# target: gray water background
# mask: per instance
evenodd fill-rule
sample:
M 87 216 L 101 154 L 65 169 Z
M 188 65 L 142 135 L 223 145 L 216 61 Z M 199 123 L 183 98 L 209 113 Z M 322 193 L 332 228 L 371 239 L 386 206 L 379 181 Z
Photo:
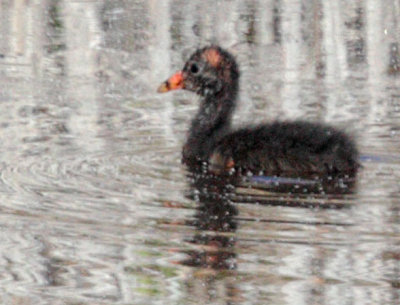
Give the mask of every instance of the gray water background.
M 0 0 L 0 130 L 0 304 L 356 304 L 400 304 L 400 298 L 400 2 L 392 0 L 319 1 L 295 0 L 195 1 L 137 1 Z M 233 219 L 237 228 L 227 233 L 192 225 L 199 204 L 185 196 L 188 186 L 185 169 L 180 163 L 180 153 L 189 121 L 197 106 L 198 98 L 185 92 L 160 95 L 155 92 L 159 83 L 179 69 L 195 48 L 217 42 L 236 56 L 242 70 L 240 104 L 235 115 L 235 125 L 286 119 L 298 119 L 327 122 L 343 129 L 354 136 L 362 154 L 374 157 L 363 162 L 354 194 L 342 197 L 322 196 L 299 198 L 294 200 L 315 201 L 327 205 L 340 202 L 350 206 L 344 209 L 297 208 L 284 205 L 293 198 L 286 194 L 261 194 L 268 201 L 282 201 L 281 205 L 235 203 L 238 213 Z M 225 242 L 195 243 L 198 237 L 212 236 Z M 214 260 L 221 260 L 224 264 L 215 266 Z

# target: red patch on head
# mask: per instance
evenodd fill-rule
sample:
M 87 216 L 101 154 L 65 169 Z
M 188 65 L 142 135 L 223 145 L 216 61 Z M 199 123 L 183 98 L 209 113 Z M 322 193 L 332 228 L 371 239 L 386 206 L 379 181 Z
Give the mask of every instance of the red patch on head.
M 213 48 L 211 48 L 206 50 L 205 50 L 203 54 L 204 59 L 208 61 L 210 64 L 212 66 L 216 68 L 218 67 L 221 61 L 221 57 L 222 58 L 220 53 L 217 49 Z
M 235 165 L 235 163 L 233 159 L 231 158 L 233 157 L 229 157 L 228 160 L 227 160 L 225 165 L 227 169 L 230 169 L 234 167 Z

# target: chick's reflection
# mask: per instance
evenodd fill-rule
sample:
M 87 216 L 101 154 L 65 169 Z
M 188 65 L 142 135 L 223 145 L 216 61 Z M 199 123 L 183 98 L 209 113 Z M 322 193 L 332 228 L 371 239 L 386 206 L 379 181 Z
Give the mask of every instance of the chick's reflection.
M 234 251 L 235 241 L 234 233 L 237 227 L 237 222 L 235 217 L 238 213 L 237 209 L 231 202 L 229 198 L 233 190 L 233 182 L 230 177 L 219 177 L 208 175 L 193 174 L 189 177 L 190 185 L 190 190 L 186 196 L 196 200 L 198 203 L 194 219 L 187 223 L 196 227 L 197 231 L 195 235 L 187 240 L 190 243 L 195 246 L 195 249 L 187 251 L 188 258 L 181 262 L 184 265 L 215 269 L 218 270 L 230 269 L 231 270 L 236 268 L 236 255 Z

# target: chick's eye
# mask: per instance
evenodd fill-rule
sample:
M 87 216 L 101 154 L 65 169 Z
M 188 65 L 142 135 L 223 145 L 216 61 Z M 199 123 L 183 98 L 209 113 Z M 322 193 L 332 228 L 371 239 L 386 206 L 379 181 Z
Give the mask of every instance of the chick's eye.
M 199 68 L 197 64 L 193 63 L 190 67 L 190 72 L 193 74 L 197 74 L 199 72 Z

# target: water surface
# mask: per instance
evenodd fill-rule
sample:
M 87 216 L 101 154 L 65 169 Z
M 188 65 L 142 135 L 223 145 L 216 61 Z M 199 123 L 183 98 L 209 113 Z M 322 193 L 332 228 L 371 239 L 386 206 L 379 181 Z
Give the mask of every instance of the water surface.
M 62 1 L 4 1 L 0 2 L 0 89 L 2 141 L 0 147 L 0 299 L 3 304 L 365 304 L 398 304 L 400 297 L 400 68 L 399 37 L 400 7 L 396 1 L 359 0 L 355 1 L 194 1 Z M 218 43 L 235 54 L 242 71 L 240 102 L 235 118 L 235 125 L 281 119 L 298 119 L 327 122 L 343 129 L 354 136 L 363 156 L 361 170 L 353 191 L 348 194 L 289 194 L 268 189 L 238 188 L 190 175 L 180 163 L 180 153 L 189 121 L 197 106 L 198 98 L 184 91 L 160 96 L 155 91 L 160 82 L 180 67 L 194 49 L 212 43 Z

